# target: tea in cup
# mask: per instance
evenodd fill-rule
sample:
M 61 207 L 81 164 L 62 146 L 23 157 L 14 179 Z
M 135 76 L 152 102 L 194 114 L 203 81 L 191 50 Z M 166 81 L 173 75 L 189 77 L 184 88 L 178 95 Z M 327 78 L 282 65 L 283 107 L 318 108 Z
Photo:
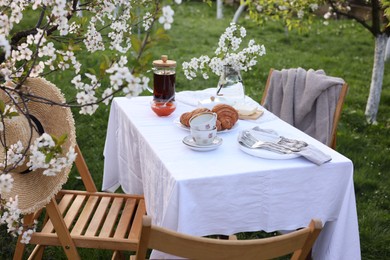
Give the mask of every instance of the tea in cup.
M 211 145 L 217 135 L 217 130 L 215 126 L 213 129 L 205 130 L 200 130 L 190 127 L 191 135 L 196 144 L 200 146 L 204 146 Z
M 212 129 L 216 128 L 217 114 L 212 112 L 205 112 L 194 115 L 189 121 L 190 127 L 190 128 L 195 130 L 199 130 L 203 131 L 207 130 L 214 130 Z

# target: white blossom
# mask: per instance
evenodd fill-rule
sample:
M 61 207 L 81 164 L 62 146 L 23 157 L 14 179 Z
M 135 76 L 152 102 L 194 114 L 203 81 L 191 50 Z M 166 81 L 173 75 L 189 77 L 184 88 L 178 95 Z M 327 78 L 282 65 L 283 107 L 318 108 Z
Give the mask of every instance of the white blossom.
M 20 140 L 17 143 L 10 145 L 8 151 L 7 149 L 7 153 L 6 162 L 1 162 L 0 166 L 3 168 L 4 167 L 16 167 L 22 165 L 24 161 L 24 155 L 23 157 L 24 150 L 23 146 Z M 5 111 L 7 109 L 6 107 Z
M 302 19 L 304 16 L 304 11 L 303 10 L 299 10 L 297 13 L 297 17 L 300 19 Z
M 150 27 L 153 21 L 153 17 L 151 13 L 147 12 L 143 17 L 143 26 L 146 31 L 149 30 Z
M 174 12 L 170 5 L 169 5 L 162 7 L 162 16 L 160 16 L 159 21 L 159 23 L 163 24 L 165 30 L 169 30 L 171 27 L 172 22 L 173 24 L 173 18 Z
M 234 52 L 239 49 L 242 42 L 242 38 L 246 37 L 246 32 L 245 28 L 232 23 L 219 38 L 218 46 L 215 51 L 216 57 L 210 58 L 205 55 L 198 58 L 193 58 L 188 62 L 183 62 L 182 66 L 185 77 L 189 80 L 191 80 L 197 76 L 197 72 L 200 72 L 204 79 L 208 79 L 207 68 L 210 68 L 212 72 L 218 76 L 222 74 L 224 70 L 224 66 L 229 65 L 233 67 L 233 69 L 247 71 L 257 64 L 256 58 L 265 55 L 265 46 L 256 44 L 253 39 L 250 40 L 247 47 L 238 52 Z
M 55 146 L 56 145 L 52 137 L 48 133 L 43 133 L 41 136 L 34 140 L 34 143 L 30 147 L 30 156 L 27 165 L 31 171 L 39 169 L 45 169 L 42 174 L 49 176 L 53 176 L 57 174 L 63 170 L 63 168 L 70 166 L 73 162 L 75 157 L 72 152 L 68 153 L 66 157 L 62 157 L 55 153 L 47 163 L 47 154 L 51 152 L 52 153 Z
M 88 51 L 93 52 L 100 50 L 104 50 L 105 48 L 103 43 L 103 39 L 101 35 L 96 29 L 94 23 L 91 21 L 88 27 L 87 34 L 86 32 L 84 43 Z
M 0 34 L 0 46 L 3 50 L 5 54 L 5 57 L 6 59 L 10 56 L 11 52 L 11 47 L 8 41 L 3 34 Z M 1 19 L 0 22 L 1 24 Z
M 13 181 L 14 181 L 11 175 L 12 174 L 6 173 L 8 174 L 0 174 L 0 194 L 7 193 L 11 191 L 13 185 Z
M 318 8 L 319 7 L 317 3 L 311 3 L 309 6 L 312 11 L 316 11 Z

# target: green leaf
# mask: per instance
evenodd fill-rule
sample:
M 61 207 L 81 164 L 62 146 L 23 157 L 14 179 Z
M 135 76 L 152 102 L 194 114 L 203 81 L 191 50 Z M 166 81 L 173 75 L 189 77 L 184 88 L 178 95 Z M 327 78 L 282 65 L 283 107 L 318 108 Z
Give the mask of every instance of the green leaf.
M 100 63 L 99 70 L 100 76 L 104 76 L 106 74 L 106 70 L 109 68 L 109 64 L 105 61 L 104 61 Z
M 58 140 L 58 143 L 57 144 L 61 146 L 62 145 L 64 144 L 68 136 L 67 134 L 64 134 L 60 136 Z
M 53 153 L 51 152 L 47 154 L 45 159 L 45 163 L 49 163 L 53 157 Z
M 91 74 L 96 75 L 96 71 L 92 68 L 90 67 L 86 69 L 88 70 L 87 71 Z
M 3 115 L 5 108 L 5 104 L 3 100 L 0 100 L 0 111 Z
M 19 116 L 19 113 L 17 112 L 11 112 L 6 115 L 10 118 L 17 116 Z
M 56 136 L 52 135 L 50 135 L 52 138 L 55 144 L 58 144 L 58 138 Z
M 139 52 L 141 48 L 142 44 L 141 40 L 136 36 L 138 35 L 134 35 L 134 34 L 130 36 L 131 43 L 133 48 L 135 52 L 139 53 Z
M 111 59 L 108 57 L 110 56 L 108 56 L 104 54 L 103 53 L 103 57 L 106 63 L 110 66 L 111 64 Z
M 212 1 L 210 0 L 202 0 L 205 2 L 211 7 L 212 7 Z

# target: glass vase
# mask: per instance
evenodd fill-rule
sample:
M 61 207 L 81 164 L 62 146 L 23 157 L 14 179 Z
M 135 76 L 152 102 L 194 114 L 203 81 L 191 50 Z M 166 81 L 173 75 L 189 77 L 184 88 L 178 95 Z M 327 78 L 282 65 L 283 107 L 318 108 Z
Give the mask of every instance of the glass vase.
M 242 80 L 241 75 L 239 70 L 237 70 L 230 65 L 224 65 L 224 69 L 222 74 L 221 75 L 218 83 L 216 95 L 224 98 L 236 101 L 243 100 L 245 97 L 245 88 Z

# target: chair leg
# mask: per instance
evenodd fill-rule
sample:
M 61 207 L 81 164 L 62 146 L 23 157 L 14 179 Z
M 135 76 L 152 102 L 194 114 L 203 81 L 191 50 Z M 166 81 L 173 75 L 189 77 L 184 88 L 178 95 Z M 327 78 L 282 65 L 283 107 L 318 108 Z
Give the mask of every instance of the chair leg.
M 13 256 L 13 260 L 21 260 L 23 257 L 24 252 L 25 248 L 26 245 L 22 243 L 20 243 L 21 237 L 22 236 L 19 236 L 15 249 L 14 255 Z
M 15 260 L 24 258 L 23 257 L 24 251 L 26 246 L 25 244 L 20 242 L 22 238 L 22 236 L 21 234 L 18 238 L 16 245 L 14 254 L 13 259 Z M 32 225 L 32 224 L 34 221 L 34 214 L 29 214 L 24 216 L 24 224 L 28 226 Z
M 52 198 L 51 202 L 46 206 L 46 210 L 49 216 L 49 217 L 53 224 L 55 230 L 60 241 L 64 251 L 68 259 L 80 259 L 80 257 L 75 246 L 74 242 L 71 237 L 64 221 L 61 215 L 57 205 L 54 198 Z
M 125 258 L 123 253 L 121 252 L 123 251 L 114 251 L 112 256 L 111 260 L 124 260 Z
M 30 255 L 28 259 L 31 260 L 29 259 L 34 259 L 34 260 L 38 259 L 42 259 L 45 247 L 44 245 L 36 245 L 33 251 Z

